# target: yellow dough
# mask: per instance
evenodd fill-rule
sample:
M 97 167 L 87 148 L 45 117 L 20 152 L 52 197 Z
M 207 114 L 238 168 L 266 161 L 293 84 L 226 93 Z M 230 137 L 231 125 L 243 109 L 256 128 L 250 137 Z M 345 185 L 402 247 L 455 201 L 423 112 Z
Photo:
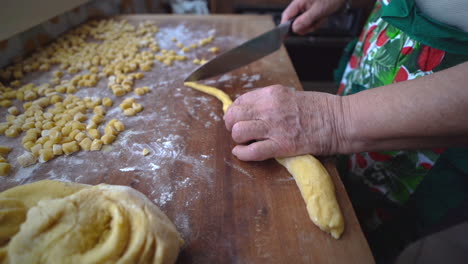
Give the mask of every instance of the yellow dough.
M 330 176 L 321 163 L 314 157 L 310 155 L 295 156 L 297 157 L 279 158 L 275 159 L 288 170 L 294 178 L 301 192 L 303 198 L 305 202 L 310 219 L 322 230 L 331 234 L 335 239 L 339 239 L 344 230 L 344 220 L 336 198 L 334 186 Z M 223 110 L 225 113 L 232 102 L 228 95 L 222 91 L 216 88 L 191 82 L 185 82 L 184 85 L 205 93 L 212 95 L 219 99 L 223 104 Z
M 173 224 L 160 209 L 139 192 L 129 187 L 103 184 L 95 186 L 46 180 L 10 189 L 0 194 L 0 263 L 174 263 L 183 244 L 183 240 Z

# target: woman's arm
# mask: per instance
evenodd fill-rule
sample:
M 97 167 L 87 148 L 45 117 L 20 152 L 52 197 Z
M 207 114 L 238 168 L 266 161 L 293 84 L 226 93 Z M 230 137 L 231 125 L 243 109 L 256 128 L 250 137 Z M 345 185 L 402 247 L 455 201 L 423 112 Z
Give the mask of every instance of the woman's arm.
M 402 82 L 364 91 L 350 96 L 340 96 L 322 93 L 297 91 L 278 85 L 256 90 L 243 95 L 234 101 L 224 117 L 227 129 L 232 131 L 232 136 L 237 145 L 232 151 L 240 160 L 262 160 L 274 157 L 282 157 L 310 153 L 316 155 L 327 155 L 341 153 L 352 153 L 368 151 L 407 149 L 468 145 L 468 62 L 443 71 L 411 81 Z
M 446 70 L 417 79 L 368 90 L 342 98 L 342 109 L 344 118 L 341 127 L 342 134 L 344 144 L 340 148 L 339 152 L 346 153 L 369 151 L 404 149 L 427 148 L 446 146 L 468 145 L 468 61 Z

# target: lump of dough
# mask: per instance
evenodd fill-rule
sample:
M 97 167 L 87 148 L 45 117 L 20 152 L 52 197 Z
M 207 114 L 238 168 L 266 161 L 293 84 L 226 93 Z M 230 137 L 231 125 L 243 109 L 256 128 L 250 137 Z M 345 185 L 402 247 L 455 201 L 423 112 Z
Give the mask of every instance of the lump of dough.
M 7 263 L 174 263 L 176 259 L 183 242 L 175 227 L 163 212 L 143 195 L 130 187 L 101 184 L 97 186 L 92 186 L 52 181 L 43 181 L 28 185 L 16 187 L 0 194 L 0 205 L 10 204 L 7 208 L 18 209 L 17 222 L 24 221 L 16 232 L 10 232 L 11 239 L 9 243 L 5 242 L 7 233 L 0 242 L 7 243 L 0 251 L 0 261 Z M 4 201 L 8 199 L 15 200 L 16 202 Z M 53 186 L 53 190 L 49 191 L 49 186 Z M 26 194 L 26 197 L 16 195 Z M 55 196 L 59 199 L 49 199 Z M 61 198 L 64 194 L 71 194 Z M 5 219 L 1 214 L 0 219 Z

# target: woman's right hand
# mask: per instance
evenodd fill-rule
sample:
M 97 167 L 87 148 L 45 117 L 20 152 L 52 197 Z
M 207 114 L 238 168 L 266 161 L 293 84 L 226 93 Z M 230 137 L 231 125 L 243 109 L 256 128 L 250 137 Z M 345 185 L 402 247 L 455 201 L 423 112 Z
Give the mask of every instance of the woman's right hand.
M 325 18 L 342 7 L 345 3 L 346 0 L 293 0 L 282 14 L 282 23 L 286 22 L 296 16 L 299 15 L 296 19 L 292 27 L 293 31 L 298 34 L 303 35 L 307 33 L 311 32 L 318 28 Z

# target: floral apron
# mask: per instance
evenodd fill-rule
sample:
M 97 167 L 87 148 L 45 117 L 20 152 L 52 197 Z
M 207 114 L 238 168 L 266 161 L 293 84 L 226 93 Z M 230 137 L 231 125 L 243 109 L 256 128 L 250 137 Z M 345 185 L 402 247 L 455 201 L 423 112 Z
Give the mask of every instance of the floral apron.
M 350 95 L 364 90 L 421 77 L 451 67 L 468 60 L 468 33 L 440 23 L 425 16 L 418 10 L 413 1 L 403 0 L 378 0 L 352 52 L 343 72 L 338 92 L 341 95 Z M 346 156 L 346 167 L 345 177 L 352 182 L 359 181 L 364 183 L 371 192 L 378 194 L 394 206 L 398 207 L 405 204 L 423 180 L 430 172 L 446 149 L 445 148 L 407 151 L 366 152 Z M 365 228 L 374 229 L 391 216 L 382 204 L 376 204 L 371 214 L 366 217 L 363 224 Z M 465 164 L 468 159 L 468 151 L 461 149 L 465 158 L 459 160 Z

